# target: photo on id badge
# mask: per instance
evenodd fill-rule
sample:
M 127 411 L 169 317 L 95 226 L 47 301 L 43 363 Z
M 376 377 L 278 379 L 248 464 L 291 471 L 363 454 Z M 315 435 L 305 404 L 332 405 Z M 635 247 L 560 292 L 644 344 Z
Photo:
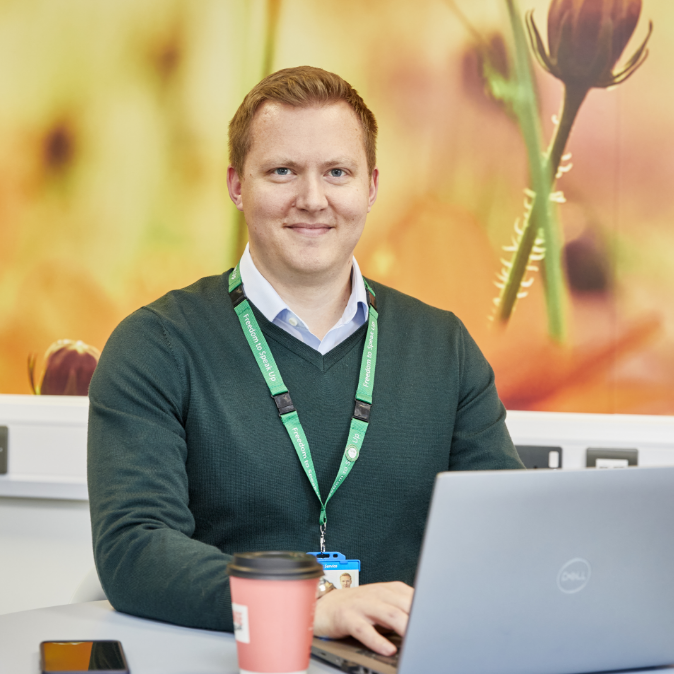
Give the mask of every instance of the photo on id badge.
M 351 587 L 357 587 L 359 584 L 360 560 L 348 559 L 342 554 L 335 552 L 327 552 L 323 553 L 311 552 L 307 554 L 314 555 L 324 568 L 324 574 L 321 581 L 325 586 L 325 590 L 339 589 L 343 589 Z

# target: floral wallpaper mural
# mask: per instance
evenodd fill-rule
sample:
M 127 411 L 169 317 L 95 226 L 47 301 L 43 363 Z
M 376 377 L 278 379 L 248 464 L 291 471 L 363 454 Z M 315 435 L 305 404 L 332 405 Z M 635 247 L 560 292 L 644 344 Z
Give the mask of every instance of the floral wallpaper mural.
M 57 0 L 0 0 L 0 393 L 80 393 L 112 328 L 127 314 L 169 290 L 232 267 L 245 242 L 245 225 L 225 193 L 227 124 L 246 91 L 265 74 L 282 67 L 310 64 L 340 73 L 360 91 L 379 120 L 380 195 L 356 254 L 365 274 L 460 316 L 495 368 L 499 392 L 508 409 L 656 414 L 674 414 L 674 198 L 674 91 L 669 84 L 674 57 L 674 2 L 661 0 L 345 0 L 338 5 L 307 0 Z

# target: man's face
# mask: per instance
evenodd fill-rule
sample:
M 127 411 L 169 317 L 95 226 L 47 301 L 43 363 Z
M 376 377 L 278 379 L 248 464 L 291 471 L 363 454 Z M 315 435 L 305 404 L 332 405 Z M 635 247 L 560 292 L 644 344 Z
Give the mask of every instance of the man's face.
M 340 577 L 341 584 L 341 586 L 344 590 L 346 588 L 350 588 L 352 583 L 352 579 L 350 575 L 346 574 Z
M 231 197 L 237 207 L 244 212 L 248 227 L 251 255 L 262 273 L 292 282 L 312 277 L 329 278 L 350 269 L 352 253 L 362 233 L 367 214 L 377 197 L 378 171 L 369 176 L 361 126 L 356 115 L 347 103 L 341 101 L 325 105 L 299 108 L 268 101 L 257 112 L 251 127 L 251 147 L 245 161 L 242 180 L 231 166 L 228 172 L 228 184 Z

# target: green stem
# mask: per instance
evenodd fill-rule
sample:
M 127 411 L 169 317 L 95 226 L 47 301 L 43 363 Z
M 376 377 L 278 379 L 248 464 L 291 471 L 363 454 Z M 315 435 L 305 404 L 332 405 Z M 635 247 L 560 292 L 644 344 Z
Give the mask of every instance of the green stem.
M 533 203 L 523 224 L 523 229 L 500 296 L 495 319 L 503 323 L 508 321 L 514 310 L 540 225 L 549 213 L 550 187 L 551 181 L 547 163 L 543 157 L 541 141 L 542 133 L 526 37 L 514 0 L 506 0 L 515 46 L 515 57 L 514 64 L 515 86 L 513 101 L 513 109 L 523 136 L 527 153 L 532 190 L 535 194 Z M 560 322 L 558 317 L 553 321 L 557 326 Z M 558 326 L 554 332 L 559 333 Z M 550 304 L 547 311 L 550 315 Z
M 560 120 L 549 148 L 544 157 L 542 151 L 542 135 L 527 42 L 520 16 L 514 0 L 506 0 L 514 37 L 515 55 L 516 94 L 513 106 L 526 145 L 532 190 L 534 194 L 533 202 L 525 220 L 515 253 L 511 261 L 497 307 L 496 320 L 506 324 L 511 316 L 522 288 L 533 249 L 540 231 L 543 235 L 545 246 L 545 289 L 548 320 L 548 332 L 553 339 L 560 342 L 565 339 L 565 296 L 564 279 L 561 263 L 561 244 L 558 226 L 550 198 L 560 163 L 573 124 L 588 90 L 566 90 Z
M 36 387 L 34 379 L 34 372 L 36 361 L 36 357 L 35 353 L 30 353 L 28 357 L 28 369 L 29 381 L 32 391 L 34 395 L 39 395 L 39 386 Z
M 580 108 L 590 90 L 585 87 L 577 88 L 565 86 L 564 92 L 564 96 L 559 116 L 559 122 L 546 156 L 550 170 L 550 174 L 554 183 L 572 128 Z
M 506 281 L 500 295 L 495 317 L 498 322 L 505 323 L 510 319 L 518 299 L 518 295 L 521 291 L 522 282 L 524 281 L 532 252 L 538 233 L 537 227 L 533 226 L 533 214 L 537 204 L 535 200 L 531 210 L 524 221 L 522 233 L 519 239 L 517 248 L 508 268 Z

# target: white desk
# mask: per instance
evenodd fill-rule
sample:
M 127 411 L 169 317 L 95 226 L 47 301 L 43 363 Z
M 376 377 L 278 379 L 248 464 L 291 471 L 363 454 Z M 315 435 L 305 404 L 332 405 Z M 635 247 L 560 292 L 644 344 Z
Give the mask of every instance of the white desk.
M 46 608 L 10 614 L 0 615 L 0 674 L 37 674 L 39 670 L 38 644 L 45 640 L 73 640 L 111 639 L 122 641 L 132 674 L 238 674 L 235 640 L 231 634 L 186 628 L 139 618 L 116 612 L 107 601 L 95 602 Z M 309 670 L 310 674 L 336 674 L 339 670 L 312 659 Z M 639 670 L 651 674 L 658 672 L 673 674 L 674 668 Z
M 0 615 L 0 674 L 39 674 L 39 642 L 47 640 L 75 640 L 110 639 L 122 642 L 132 674 L 238 674 L 236 645 L 232 634 L 187 628 L 143 619 L 116 612 L 107 601 L 51 607 L 10 614 Z M 310 674 L 337 674 L 338 670 L 313 659 L 309 669 Z

